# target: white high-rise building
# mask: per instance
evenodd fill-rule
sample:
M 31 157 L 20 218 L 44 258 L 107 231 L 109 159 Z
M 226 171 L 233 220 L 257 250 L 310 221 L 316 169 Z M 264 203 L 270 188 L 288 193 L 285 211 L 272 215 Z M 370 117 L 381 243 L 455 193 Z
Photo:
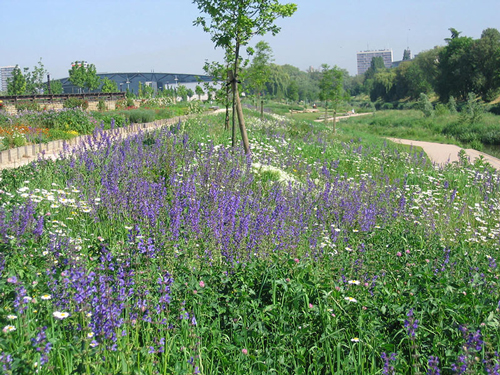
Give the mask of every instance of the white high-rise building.
M 384 61 L 384 66 L 387 68 L 391 68 L 393 60 L 393 50 L 377 50 L 375 51 L 365 51 L 357 53 L 357 67 L 358 75 L 363 74 L 370 68 L 372 59 L 375 57 L 382 57 Z
M 0 91 L 7 91 L 7 79 L 11 77 L 15 68 L 15 66 L 7 66 L 3 67 L 0 67 Z

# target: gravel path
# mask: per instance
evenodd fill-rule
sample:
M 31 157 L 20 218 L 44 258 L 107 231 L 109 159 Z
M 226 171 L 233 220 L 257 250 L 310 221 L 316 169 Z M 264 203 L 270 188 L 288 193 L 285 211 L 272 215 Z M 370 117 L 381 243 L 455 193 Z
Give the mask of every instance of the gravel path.
M 386 138 L 389 140 L 397 143 L 421 147 L 431 160 L 436 163 L 441 164 L 459 161 L 458 155 L 461 149 L 459 146 L 453 145 L 410 140 L 395 138 Z M 500 170 L 500 159 L 478 151 L 473 149 L 464 149 L 470 160 L 472 163 L 477 158 L 481 156 L 493 167 L 498 170 Z

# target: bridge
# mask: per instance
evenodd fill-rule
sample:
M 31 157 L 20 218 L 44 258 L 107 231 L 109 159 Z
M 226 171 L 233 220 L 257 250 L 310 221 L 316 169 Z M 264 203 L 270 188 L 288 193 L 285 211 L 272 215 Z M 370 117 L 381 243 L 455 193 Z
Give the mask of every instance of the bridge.
M 143 86 L 151 86 L 155 91 L 170 87 L 174 87 L 180 84 L 186 85 L 190 87 L 196 85 L 199 81 L 203 82 L 212 81 L 212 77 L 204 75 L 192 74 L 159 73 L 153 72 L 149 73 L 143 72 L 129 73 L 126 72 L 122 73 L 99 73 L 96 75 L 102 79 L 106 78 L 117 83 L 117 86 L 120 92 L 125 92 L 127 89 L 137 95 L 140 81 Z M 60 81 L 63 87 L 64 93 L 78 93 L 82 90 L 71 83 L 68 78 L 53 80 L 54 81 Z M 101 90 L 95 90 L 96 92 Z

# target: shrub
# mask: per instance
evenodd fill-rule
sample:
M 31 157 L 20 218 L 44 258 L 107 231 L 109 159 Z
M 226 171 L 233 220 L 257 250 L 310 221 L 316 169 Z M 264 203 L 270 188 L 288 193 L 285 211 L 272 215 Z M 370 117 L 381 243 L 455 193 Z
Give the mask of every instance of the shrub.
M 481 104 L 477 101 L 475 93 L 469 93 L 467 102 L 460 115 L 460 122 L 467 124 L 474 124 L 478 123 L 482 120 L 484 113 L 484 109 Z
M 115 104 L 115 109 L 119 110 L 124 109 L 127 107 L 127 100 L 123 99 L 119 99 L 121 100 L 117 100 Z
M 63 105 L 64 108 L 68 108 L 72 109 L 76 108 L 80 108 L 85 110 L 88 109 L 88 105 L 89 105 L 87 100 L 75 98 L 70 98 L 66 99 Z
M 384 110 L 390 110 L 394 109 L 394 105 L 391 103 L 384 103 L 381 105 L 381 109 Z
M 449 115 L 450 113 L 450 111 L 446 105 L 439 103 L 435 106 L 435 112 L 436 116 L 442 116 Z
M 112 113 L 108 113 L 92 112 L 92 116 L 96 121 L 98 123 L 102 123 L 104 129 L 109 129 L 113 127 L 123 127 L 126 123 L 127 119 L 125 115 L 119 112 Z
M 430 117 L 434 115 L 434 110 L 432 104 L 428 98 L 426 94 L 422 93 L 420 94 L 419 107 L 419 108 L 423 113 L 425 117 Z
M 108 108 L 106 108 L 106 104 L 104 100 L 100 99 L 98 103 L 97 107 L 99 111 L 104 111 Z
M 448 103 L 448 108 L 451 114 L 456 114 L 457 112 L 457 107 L 456 102 L 453 96 L 450 96 Z
M 15 107 L 17 111 L 40 111 L 40 104 L 35 101 L 21 101 L 15 103 Z
M 142 123 L 153 122 L 155 119 L 155 113 L 153 110 L 139 109 L 133 109 L 135 110 L 131 110 L 127 113 L 129 121 L 132 123 Z

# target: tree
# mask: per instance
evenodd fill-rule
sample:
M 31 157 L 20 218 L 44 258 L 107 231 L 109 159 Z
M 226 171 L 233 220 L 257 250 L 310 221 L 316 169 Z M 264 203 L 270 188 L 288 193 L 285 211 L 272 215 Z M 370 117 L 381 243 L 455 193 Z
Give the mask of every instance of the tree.
M 299 99 L 299 88 L 298 84 L 296 80 L 291 80 L 287 88 L 287 99 L 291 100 L 293 102 L 297 102 Z
M 96 72 L 96 68 L 94 64 L 90 64 L 89 66 L 88 64 L 86 71 L 85 82 L 84 84 L 88 91 L 96 90 L 100 85 L 101 81 L 100 77 L 98 77 Z
M 477 56 L 476 66 L 478 70 L 478 93 L 481 94 L 484 100 L 489 101 L 494 100 L 498 94 L 500 86 L 500 33 L 497 29 L 489 28 L 483 31 L 480 39 L 475 41 L 474 46 L 474 55 Z
M 477 76 L 473 61 L 474 59 L 472 53 L 473 39 L 469 37 L 459 37 L 459 32 L 452 28 L 449 29 L 452 33 L 452 37 L 445 40 L 449 43 L 439 54 L 439 61 L 438 68 L 439 70 L 436 90 L 442 102 L 447 102 L 450 94 L 460 99 L 466 99 L 469 92 L 474 92 L 477 81 Z
M 36 95 L 42 93 L 45 87 L 44 80 L 47 74 L 47 73 L 42 62 L 42 58 L 39 59 L 38 66 L 33 67 L 33 72 L 29 72 L 29 68 L 25 68 L 26 85 L 26 94 L 32 95 Z
M 106 93 L 113 93 L 118 92 L 118 87 L 116 81 L 110 80 L 109 78 L 105 77 L 102 81 L 102 83 L 101 92 Z
M 199 85 L 197 85 L 195 89 L 196 96 L 197 94 L 198 96 L 198 100 L 201 101 L 201 97 L 204 93 L 204 92 L 203 88 Z
M 18 65 L 17 64 L 12 73 L 12 77 L 7 79 L 7 89 L 8 95 L 16 96 L 19 95 L 24 95 L 26 90 L 26 79 Z
M 55 95 L 62 94 L 63 94 L 63 87 L 61 81 L 57 80 L 55 81 L 51 81 L 50 83 L 51 93 Z M 48 93 L 48 88 L 47 91 Z
M 290 78 L 289 74 L 285 71 L 284 67 L 276 64 L 271 64 L 270 76 L 266 84 L 267 88 L 267 91 L 271 93 L 274 98 L 282 99 L 283 98 L 289 83 Z
M 186 94 L 187 94 L 187 98 L 191 99 L 194 95 L 194 91 L 190 88 L 188 88 Z
M 272 50 L 269 44 L 264 41 L 259 41 L 256 45 L 253 60 L 248 70 L 247 85 L 250 90 L 257 97 L 262 95 L 262 91 L 265 89 L 265 85 L 268 81 L 271 73 L 271 69 L 270 65 L 273 60 Z
M 72 84 L 82 89 L 85 88 L 89 91 L 97 89 L 100 85 L 101 81 L 96 72 L 96 68 L 94 64 L 88 64 L 83 61 L 75 61 L 72 65 L 72 67 L 69 71 L 69 79 Z
M 325 101 L 325 123 L 327 123 L 328 113 L 328 101 L 331 101 L 333 105 L 333 112 L 334 116 L 333 123 L 333 132 L 336 133 L 336 111 L 338 103 L 342 100 L 345 96 L 343 92 L 343 74 L 342 70 L 335 66 L 331 69 L 328 64 L 323 64 L 322 68 L 320 84 L 320 100 Z
M 376 56 L 378 57 L 373 57 L 371 61 L 370 67 L 365 73 L 365 79 L 373 79 L 373 78 L 377 72 L 382 71 L 386 69 L 385 66 L 383 58 L 380 56 Z
M 186 86 L 182 85 L 179 85 L 177 88 L 177 94 L 180 98 L 181 96 L 182 101 L 187 101 L 188 94 L 188 90 L 187 90 Z
M 208 19 L 204 17 L 199 17 L 194 21 L 194 25 L 202 26 L 205 31 L 211 34 L 211 38 L 216 48 L 220 47 L 233 56 L 233 67 L 229 74 L 229 79 L 232 86 L 233 96 L 233 101 L 238 113 L 238 120 L 244 145 L 245 152 L 249 154 L 250 150 L 237 87 L 239 75 L 238 69 L 241 47 L 247 45 L 254 35 L 263 35 L 269 32 L 274 36 L 281 30 L 275 23 L 276 19 L 292 16 L 298 7 L 293 3 L 282 5 L 276 0 L 192 0 L 201 12 L 208 14 Z M 233 113 L 233 125 L 234 123 L 234 111 Z
M 225 131 L 229 129 L 229 106 L 231 101 L 230 96 L 230 88 L 228 74 L 229 68 L 229 64 L 225 65 L 218 62 L 206 62 L 203 68 L 206 74 L 212 77 L 212 82 L 206 81 L 204 83 L 205 88 L 209 97 L 214 99 L 218 103 L 222 105 L 226 108 L 226 114 L 224 126 Z M 221 81 L 226 83 L 221 85 Z M 228 62 L 228 57 L 225 58 Z

